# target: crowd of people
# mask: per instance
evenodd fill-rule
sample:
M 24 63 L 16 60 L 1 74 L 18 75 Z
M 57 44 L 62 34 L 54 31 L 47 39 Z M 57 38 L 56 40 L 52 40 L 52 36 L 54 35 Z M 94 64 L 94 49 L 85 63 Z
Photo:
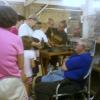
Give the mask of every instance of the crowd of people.
M 46 44 L 49 48 L 56 47 L 61 47 L 66 46 L 66 45 L 69 41 L 68 42 L 67 31 L 67 27 L 66 20 L 64 20 L 60 21 L 58 27 L 55 27 L 55 23 L 53 19 L 49 18 L 47 23 L 41 22 L 39 22 L 36 16 L 32 15 L 25 19 L 26 18 L 22 16 L 17 14 L 11 7 L 5 6 L 0 6 L 0 41 L 1 45 L 0 50 L 0 100 L 29 100 L 29 96 L 31 95 L 32 87 L 32 83 L 34 80 L 34 76 L 36 76 L 39 70 L 38 67 L 39 53 L 39 49 L 43 49 L 43 45 L 42 42 Z M 89 52 L 86 51 L 89 46 L 87 41 L 83 39 L 83 40 L 78 41 L 78 43 L 75 48 L 76 54 L 63 61 L 62 67 L 59 69 L 52 72 L 48 72 L 47 75 L 41 77 L 40 81 L 36 81 L 35 88 L 35 90 L 36 100 L 41 100 L 41 98 L 44 100 L 49 100 L 49 99 L 53 94 L 55 89 L 54 88 L 58 83 L 60 81 L 64 79 L 72 80 L 75 82 L 79 81 L 77 80 L 82 80 L 88 71 L 91 63 L 92 62 L 92 58 Z M 51 61 L 51 65 L 56 66 L 56 63 L 57 62 L 53 60 L 58 58 L 56 57 L 52 57 L 50 63 Z M 79 82 L 78 85 L 80 84 Z

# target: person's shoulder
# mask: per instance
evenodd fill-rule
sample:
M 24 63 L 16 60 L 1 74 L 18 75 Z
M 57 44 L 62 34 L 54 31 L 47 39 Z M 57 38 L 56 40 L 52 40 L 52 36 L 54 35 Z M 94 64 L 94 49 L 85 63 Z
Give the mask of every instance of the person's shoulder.
M 8 33 L 9 31 L 5 29 L 0 27 L 0 31 L 1 35 L 3 33 Z
M 41 36 L 45 33 L 41 30 L 35 30 L 35 32 L 34 33 L 39 36 Z
M 33 32 L 37 33 L 39 33 L 43 32 L 39 29 L 38 29 Z
M 30 34 L 28 33 L 29 29 L 28 25 L 25 23 L 21 25 L 18 30 L 18 34 L 20 37 Z
M 85 57 L 89 56 L 90 58 L 91 56 L 92 55 L 88 52 L 80 54 L 80 56 Z
M 27 27 L 27 25 L 28 24 L 24 23 L 22 25 L 21 24 L 19 28 Z
M 21 43 L 22 42 L 21 37 L 17 36 L 19 35 L 12 34 L 12 37 L 15 42 L 16 40 L 16 43 Z
M 33 50 L 25 50 L 23 51 L 27 54 L 32 54 L 36 52 Z
M 19 30 L 25 30 L 29 29 L 29 25 L 27 23 L 23 23 L 19 28 Z
M 31 55 L 31 50 L 24 50 L 24 56 L 28 56 Z
M 91 62 L 92 58 L 91 54 L 87 52 L 88 53 L 84 53 L 80 55 L 80 58 L 84 60 L 88 60 L 86 61 L 90 60 Z
M 35 51 L 33 50 L 24 50 L 24 57 L 33 58 L 35 58 Z
M 18 35 L 13 34 L 11 31 L 3 28 L 0 28 L 0 32 L 6 35 L 7 37 L 18 38 Z
M 82 55 L 75 54 L 69 57 L 70 62 L 71 61 L 81 61 L 79 60 L 83 59 Z
M 53 31 L 53 32 L 57 31 L 57 28 L 52 27 L 52 29 L 50 26 L 47 30 L 47 32 L 49 32 Z
M 18 28 L 17 30 L 16 26 L 12 26 L 9 30 L 11 31 L 9 32 L 15 33 L 13 34 L 18 35 Z

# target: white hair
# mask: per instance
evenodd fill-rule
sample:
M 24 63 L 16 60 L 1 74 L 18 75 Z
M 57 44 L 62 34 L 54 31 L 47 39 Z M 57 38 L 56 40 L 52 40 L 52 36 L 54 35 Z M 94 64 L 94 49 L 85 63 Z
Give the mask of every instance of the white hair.
M 90 50 L 90 49 L 92 45 L 91 40 L 84 38 L 80 38 L 78 42 L 82 45 L 83 45 L 86 50 Z

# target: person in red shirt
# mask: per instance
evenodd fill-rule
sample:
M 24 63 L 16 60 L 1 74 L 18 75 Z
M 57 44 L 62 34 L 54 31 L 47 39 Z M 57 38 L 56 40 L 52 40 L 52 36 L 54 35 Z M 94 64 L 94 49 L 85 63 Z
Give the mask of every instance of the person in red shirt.
M 24 23 L 25 17 L 21 15 L 18 15 L 18 20 L 15 26 L 10 27 L 9 30 L 11 32 L 15 34 L 16 35 L 18 35 L 18 29 L 20 26 L 20 25 Z

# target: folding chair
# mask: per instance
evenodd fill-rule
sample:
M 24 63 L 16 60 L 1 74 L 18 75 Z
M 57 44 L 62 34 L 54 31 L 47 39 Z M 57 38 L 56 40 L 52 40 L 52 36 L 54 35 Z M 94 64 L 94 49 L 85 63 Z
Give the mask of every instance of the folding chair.
M 75 100 L 73 97 L 74 95 L 79 94 L 85 94 L 83 95 L 87 94 L 87 97 L 86 95 L 85 100 L 93 100 L 93 97 L 92 99 L 90 98 L 91 86 L 91 74 L 94 62 L 94 60 L 93 60 L 89 69 L 86 75 L 85 75 L 83 80 L 86 80 L 87 81 L 87 85 L 86 83 L 83 88 L 73 93 L 59 93 L 59 89 L 62 88 L 60 87 L 66 84 L 66 81 L 65 80 L 61 81 L 62 82 L 58 84 L 56 88 L 56 94 L 53 95 L 53 99 L 54 98 L 57 100 L 60 98 L 58 97 L 69 96 L 67 97 L 72 97 L 72 99 L 70 100 Z M 90 52 L 92 57 L 94 57 L 95 52 L 96 42 L 95 40 L 91 40 L 92 46 L 93 47 L 89 49 L 91 49 Z M 77 98 L 76 100 L 78 100 Z M 66 98 L 66 100 L 67 100 L 67 99 Z M 80 100 L 80 99 L 79 98 L 79 100 Z M 81 98 L 81 100 L 82 100 L 82 99 Z

